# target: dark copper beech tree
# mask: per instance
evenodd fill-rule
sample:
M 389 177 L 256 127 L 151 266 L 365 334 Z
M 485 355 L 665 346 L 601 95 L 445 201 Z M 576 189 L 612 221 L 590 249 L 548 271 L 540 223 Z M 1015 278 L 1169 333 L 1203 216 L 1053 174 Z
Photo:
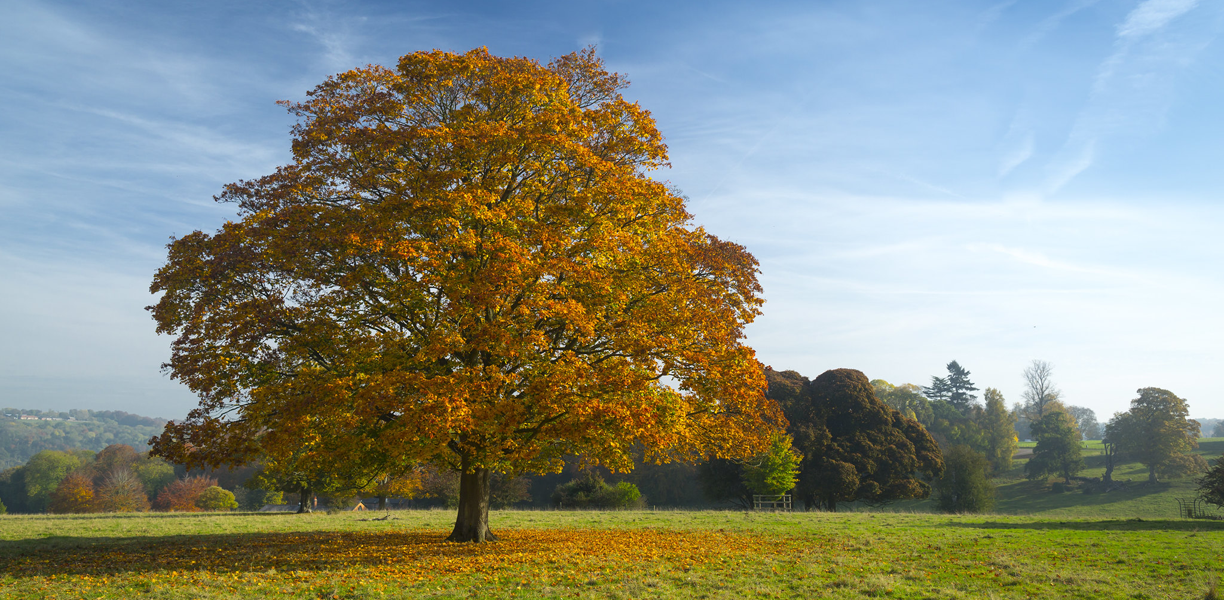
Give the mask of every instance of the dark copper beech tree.
M 928 432 L 916 420 L 906 417 L 877 398 L 872 385 L 862 372 L 851 369 L 828 370 L 810 382 L 794 371 L 769 372 L 769 394 L 781 404 L 789 421 L 795 449 L 804 456 L 800 465 L 799 482 L 795 492 L 807 506 L 835 512 L 838 503 L 858 501 L 879 504 L 902 499 L 925 498 L 930 495 L 930 481 L 942 474 L 944 467 L 941 450 Z

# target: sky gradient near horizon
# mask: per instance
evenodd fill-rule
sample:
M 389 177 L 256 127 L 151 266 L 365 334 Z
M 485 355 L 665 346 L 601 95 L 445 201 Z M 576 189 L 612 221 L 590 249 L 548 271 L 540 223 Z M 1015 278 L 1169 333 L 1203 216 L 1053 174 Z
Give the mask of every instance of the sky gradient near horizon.
M 980 388 L 997 387 L 1010 403 L 1020 401 L 1023 369 L 1034 359 L 1050 361 L 1066 402 L 1094 409 L 1102 422 L 1127 407 L 1138 387 L 1163 387 L 1189 400 L 1192 417 L 1224 418 L 1224 400 L 1213 379 L 1223 358 L 1224 235 L 1221 102 L 1224 98 L 1224 5 L 1194 0 L 951 2 L 858 1 L 742 3 L 718 2 L 281 2 L 99 3 L 9 0 L 0 11 L 0 284 L 0 405 L 20 408 L 117 410 L 177 419 L 197 404 L 190 392 L 160 372 L 171 339 L 154 333 L 148 287 L 171 235 L 214 230 L 236 211 L 211 199 L 228 182 L 265 175 L 289 160 L 291 117 L 275 101 L 300 99 L 328 75 L 368 64 L 393 65 L 400 55 L 433 48 L 461 52 L 477 47 L 543 61 L 594 44 L 608 66 L 633 81 L 626 94 L 652 112 L 669 145 L 672 168 L 652 174 L 684 190 L 697 223 L 748 248 L 759 260 L 767 304 L 747 335 L 763 363 L 814 377 L 828 368 L 849 367 L 891 382 L 925 384 L 955 358 Z

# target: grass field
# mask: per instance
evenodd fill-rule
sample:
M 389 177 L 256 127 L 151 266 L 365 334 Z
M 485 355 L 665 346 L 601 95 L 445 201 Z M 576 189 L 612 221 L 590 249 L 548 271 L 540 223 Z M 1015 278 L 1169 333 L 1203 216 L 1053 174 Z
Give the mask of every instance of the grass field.
M 0 516 L 0 598 L 94 599 L 281 598 L 363 599 L 388 598 L 862 598 L 1203 598 L 1224 566 L 1224 521 L 1178 519 L 1176 498 L 1196 495 L 1192 477 L 1149 485 L 1142 465 L 1124 464 L 1115 469 L 1114 479 L 1133 479 L 1125 489 L 1102 494 L 1054 493 L 1050 481 L 1026 481 L 1020 460 L 1013 470 L 999 477 L 999 503 L 992 515 L 958 516 L 932 514 L 932 501 L 896 503 L 877 511 L 778 514 L 735 511 L 665 511 L 605 512 L 497 511 L 490 520 L 501 541 L 483 545 L 444 543 L 454 512 L 439 510 L 322 514 L 165 514 Z M 1103 473 L 1099 449 L 1085 448 L 1086 477 Z M 1199 451 L 1210 459 L 1220 456 L 1224 440 L 1203 440 Z
M 15 598 L 683 598 L 805 597 L 810 598 L 1202 598 L 1224 557 L 1224 522 L 1179 520 L 1046 519 L 1033 517 L 850 513 L 755 513 L 710 511 L 566 512 L 500 511 L 491 520 L 502 540 L 482 546 L 442 542 L 453 515 L 447 511 L 402 511 L 382 521 L 363 513 L 327 514 L 0 516 L 0 596 Z

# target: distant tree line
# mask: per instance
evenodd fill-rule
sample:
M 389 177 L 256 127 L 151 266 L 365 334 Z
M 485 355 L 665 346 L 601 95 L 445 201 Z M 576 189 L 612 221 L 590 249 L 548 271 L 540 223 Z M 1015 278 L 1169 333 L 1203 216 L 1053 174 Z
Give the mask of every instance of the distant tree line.
M 911 384 L 893 385 L 880 379 L 872 382 L 878 396 L 893 408 L 919 421 L 939 443 L 947 466 L 944 475 L 934 483 L 940 507 L 953 512 L 987 510 L 992 503 L 993 487 L 988 479 L 1009 470 L 1020 438 L 1037 441 L 1031 458 L 1024 465 L 1024 474 L 1030 479 L 1060 477 L 1068 484 L 1083 470 L 1082 440 L 1103 439 L 1106 461 L 1104 481 L 1110 482 L 1114 463 L 1119 460 L 1137 461 L 1149 468 L 1149 481 L 1156 482 L 1161 477 L 1179 477 L 1207 471 L 1207 464 L 1194 453 L 1200 432 L 1199 422 L 1188 418 L 1187 402 L 1167 390 L 1143 387 L 1127 412 L 1118 413 L 1103 427 L 1091 409 L 1065 404 L 1053 378 L 1053 366 L 1046 361 L 1034 360 L 1022 373 L 1025 383 L 1022 400 L 1008 411 L 1002 394 L 992 387 L 984 390 L 984 405 L 978 403 L 970 373 L 955 360 L 946 365 L 947 376 L 933 376 L 929 386 L 921 387 Z
M 0 470 L 22 465 L 40 452 L 47 450 L 63 451 L 78 450 L 101 451 L 111 444 L 124 444 L 140 451 L 146 451 L 148 439 L 162 432 L 166 421 L 119 411 L 72 410 L 64 412 L 3 408 L 4 417 L 0 419 Z M 35 419 L 21 419 L 22 414 Z
M 640 459 L 630 473 L 617 473 L 587 463 L 581 456 L 568 457 L 560 473 L 541 475 L 493 474 L 489 501 L 494 508 L 529 505 L 563 508 L 602 508 L 652 505 L 703 506 L 729 502 L 750 508 L 753 495 L 791 492 L 804 508 L 833 511 L 846 502 L 874 506 L 935 495 L 937 506 L 952 513 L 989 511 L 994 501 L 993 477 L 1011 470 L 1021 430 L 1037 442 L 1023 472 L 1030 479 L 1059 477 L 1069 484 L 1082 471 L 1081 440 L 1103 437 L 1107 483 L 1118 460 L 1137 461 L 1149 468 L 1149 481 L 1203 473 L 1205 494 L 1224 499 L 1224 473 L 1218 465 L 1214 471 L 1195 453 L 1201 422 L 1189 419 L 1186 401 L 1161 388 L 1141 388 L 1128 411 L 1117 414 L 1102 428 L 1091 409 L 1064 405 L 1048 362 L 1034 361 L 1023 373 L 1026 384 L 1022 401 L 1008 410 L 1002 393 L 987 386 L 980 402 L 970 372 L 954 360 L 926 387 L 868 379 L 859 371 L 838 368 L 811 380 L 794 371 L 766 370 L 767 396 L 781 406 L 790 426 L 750 460 L 711 459 L 697 464 L 653 464 Z M 9 512 L 100 512 L 256 509 L 270 503 L 291 502 L 308 511 L 320 494 L 327 506 L 352 506 L 359 498 L 375 499 L 381 509 L 393 498 L 399 506 L 456 506 L 460 479 L 450 470 L 411 465 L 397 473 L 383 473 L 363 480 L 261 465 L 192 472 L 136 449 L 134 444 L 111 443 L 96 451 L 86 448 L 41 449 L 19 466 L 0 471 L 0 500 Z M 96 445 L 119 434 L 149 439 L 163 421 L 116 411 L 39 412 L 4 409 L 9 418 L 0 424 L 5 451 L 48 445 L 67 446 L 82 440 Z M 23 412 L 41 419 L 14 419 Z

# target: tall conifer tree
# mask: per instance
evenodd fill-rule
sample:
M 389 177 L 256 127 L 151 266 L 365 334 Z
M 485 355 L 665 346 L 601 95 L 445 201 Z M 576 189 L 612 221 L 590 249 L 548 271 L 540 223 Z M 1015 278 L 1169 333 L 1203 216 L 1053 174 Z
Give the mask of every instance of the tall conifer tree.
M 945 366 L 949 375 L 945 378 L 933 376 L 931 386 L 922 388 L 924 395 L 933 400 L 944 400 L 949 402 L 958 410 L 964 413 L 976 403 L 977 396 L 970 393 L 978 390 L 969 378 L 970 372 L 962 367 L 957 361 L 953 360 Z

